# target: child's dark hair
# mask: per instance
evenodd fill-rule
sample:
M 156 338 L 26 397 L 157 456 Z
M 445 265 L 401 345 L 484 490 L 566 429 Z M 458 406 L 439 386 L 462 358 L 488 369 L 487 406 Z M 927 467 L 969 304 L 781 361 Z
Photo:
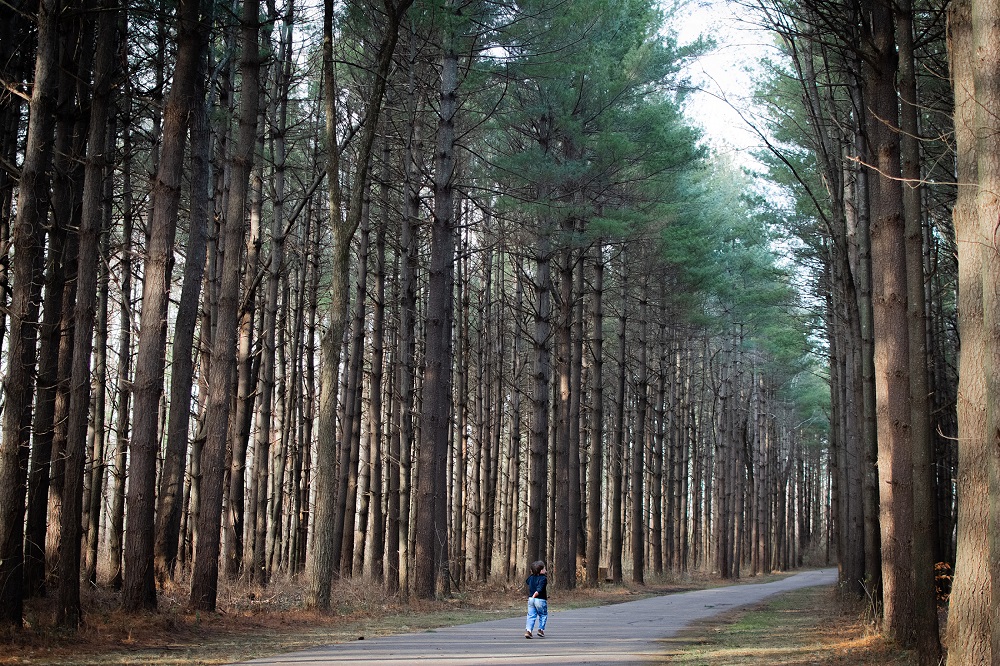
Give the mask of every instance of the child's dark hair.
M 530 565 L 531 574 L 535 575 L 541 574 L 542 569 L 546 566 L 544 561 L 539 560 L 534 562 Z

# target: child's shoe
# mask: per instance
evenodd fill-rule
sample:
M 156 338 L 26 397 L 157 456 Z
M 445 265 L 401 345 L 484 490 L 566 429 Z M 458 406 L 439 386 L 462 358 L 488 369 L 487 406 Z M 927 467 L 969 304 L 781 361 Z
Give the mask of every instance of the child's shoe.
M 530 631 L 526 631 L 525 634 L 525 638 L 527 639 L 531 639 L 532 637 L 532 635 Z
M 538 637 L 540 638 L 544 638 L 545 634 L 544 635 L 544 630 L 540 629 L 537 632 Z

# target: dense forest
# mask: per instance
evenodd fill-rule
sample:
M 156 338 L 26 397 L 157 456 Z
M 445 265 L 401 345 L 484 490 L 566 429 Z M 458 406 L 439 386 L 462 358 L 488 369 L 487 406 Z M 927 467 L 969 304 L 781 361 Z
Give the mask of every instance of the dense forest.
M 323 5 L 253 0 L 11 0 L 0 7 L 0 623 L 19 626 L 28 597 L 56 594 L 59 626 L 82 625 L 81 585 L 118 589 L 124 608 L 154 610 L 163 585 L 184 581 L 192 610 L 215 610 L 220 583 L 228 579 L 265 587 L 301 579 L 307 608 L 328 610 L 339 579 L 363 577 L 400 598 L 447 596 L 472 582 L 519 579 L 532 559 L 546 559 L 555 588 L 617 583 L 697 570 L 731 578 L 835 561 L 843 594 L 872 599 L 886 635 L 936 665 L 941 653 L 935 580 L 953 577 L 946 640 L 950 664 L 988 664 L 1000 648 L 991 580 L 1000 575 L 1000 409 L 1000 278 L 994 240 L 1000 204 L 1000 7 L 978 1 L 731 0 L 737 12 L 770 40 L 746 114 L 761 148 L 740 161 L 715 149 L 686 110 L 691 64 L 714 47 L 710 36 L 685 44 L 676 35 L 686 9 L 644 0 L 324 0 Z

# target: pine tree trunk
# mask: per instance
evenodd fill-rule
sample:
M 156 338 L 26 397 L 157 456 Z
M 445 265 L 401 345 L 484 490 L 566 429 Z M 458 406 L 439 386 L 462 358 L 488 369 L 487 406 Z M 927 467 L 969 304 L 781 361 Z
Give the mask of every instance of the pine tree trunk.
M 236 351 L 236 383 L 231 428 L 227 430 L 228 494 L 224 500 L 231 517 L 231 527 L 226 536 L 226 546 L 232 539 L 233 549 L 225 556 L 226 575 L 231 578 L 237 578 L 241 570 L 248 578 L 257 582 L 263 554 L 259 552 L 257 538 L 259 495 L 263 492 L 266 497 L 267 453 L 260 457 L 253 451 L 254 464 L 249 474 L 250 488 L 247 493 L 247 461 L 257 381 L 258 360 L 252 353 L 255 324 L 259 322 L 256 316 L 258 295 L 256 274 L 260 268 L 262 197 L 263 182 L 261 157 L 251 170 L 249 190 L 249 222 L 245 242 L 245 258 L 241 263 L 243 274 L 243 286 L 238 291 L 239 297 Z M 255 155 L 263 155 L 263 130 L 255 139 Z M 261 125 L 262 112 L 258 110 L 257 123 Z M 269 424 L 260 425 L 269 431 Z M 224 240 L 228 225 L 222 235 Z
M 83 619 L 80 600 L 81 530 L 83 511 L 82 506 L 88 423 L 91 404 L 91 368 L 97 300 L 98 271 L 105 185 L 105 178 L 109 177 L 107 134 L 112 102 L 112 84 L 115 73 L 114 60 L 117 50 L 117 7 L 114 0 L 106 0 L 102 5 L 98 25 L 90 119 L 79 241 L 72 366 L 65 458 L 65 475 L 58 569 L 60 579 L 56 623 L 61 626 L 76 629 Z
M 582 513 L 585 490 L 584 462 L 581 456 L 582 444 L 585 428 L 583 411 L 584 387 L 583 354 L 584 337 L 585 250 L 578 250 L 575 256 L 577 263 L 574 275 L 574 293 L 573 322 L 571 331 L 570 378 L 571 393 L 569 414 L 571 426 L 569 444 L 569 503 L 570 549 L 573 559 L 572 588 L 576 586 L 578 571 L 583 571 L 585 565 L 586 547 L 585 514 Z M 584 223 L 581 219 L 577 224 L 576 232 L 581 233 L 585 230 Z
M 373 296 L 371 379 L 370 383 L 369 402 L 372 419 L 369 444 L 371 467 L 371 518 L 370 525 L 371 545 L 368 551 L 369 569 L 372 579 L 378 583 L 384 582 L 385 530 L 385 517 L 383 511 L 383 480 L 384 458 L 383 444 L 384 436 L 383 426 L 384 354 L 386 254 L 386 237 L 390 222 L 389 217 L 390 192 L 389 169 L 390 150 L 388 142 L 383 142 L 383 170 L 380 187 L 381 191 L 381 217 L 376 233 L 375 270 Z
M 628 293 L 627 273 L 623 254 L 622 256 L 621 291 L 621 299 L 619 303 L 618 358 L 618 375 L 616 379 L 616 389 L 615 412 L 613 424 L 613 441 L 607 473 L 610 477 L 610 522 L 609 533 L 611 578 L 614 584 L 621 584 L 623 579 L 623 536 L 622 513 L 623 478 L 625 473 L 626 430 L 625 409 L 627 370 L 626 364 L 627 326 L 626 306 Z
M 114 178 L 105 178 L 102 206 L 102 222 L 99 271 L 97 317 L 95 333 L 95 394 L 92 407 L 93 421 L 88 432 L 90 455 L 90 468 L 88 472 L 88 487 L 89 499 L 85 499 L 84 505 L 86 532 L 84 580 L 92 586 L 97 584 L 98 551 L 100 536 L 100 520 L 104 503 L 105 476 L 107 471 L 105 456 L 108 435 L 106 422 L 107 402 L 107 354 L 109 321 L 108 316 L 110 281 L 109 261 L 111 256 L 110 241 L 113 215 L 111 206 L 114 190 Z M 113 166 L 117 142 L 117 124 L 113 116 L 109 121 L 107 153 Z
M 131 143 L 130 114 L 126 113 L 123 119 L 123 144 L 122 149 L 124 157 L 122 194 L 124 211 L 122 225 L 122 245 L 120 251 L 120 274 L 122 298 L 119 321 L 120 334 L 118 352 L 116 393 L 118 404 L 118 417 L 115 425 L 114 458 L 112 469 L 113 480 L 108 520 L 108 549 L 110 569 L 109 586 L 116 591 L 122 589 L 124 572 L 123 566 L 124 522 L 127 464 L 130 435 L 132 346 L 131 322 L 133 310 L 132 295 L 133 287 L 132 242 L 133 230 L 131 172 Z M 126 80 L 125 98 L 128 98 L 129 87 Z
M 61 259 L 65 242 L 65 230 L 59 225 L 53 224 L 48 237 L 49 258 L 46 262 L 44 299 L 42 303 L 42 317 L 38 332 L 38 355 L 35 404 L 31 461 L 27 480 L 28 500 L 25 525 L 24 582 L 26 593 L 30 596 L 46 594 L 46 554 L 55 547 L 47 544 L 49 496 L 52 474 L 60 466 L 53 463 L 53 444 L 55 425 L 56 394 L 58 385 L 58 361 L 62 296 L 65 285 L 65 277 Z
M 334 531 L 335 557 L 339 557 L 338 574 L 349 579 L 352 574 L 358 492 L 361 428 L 361 407 L 363 387 L 364 344 L 367 302 L 367 270 L 370 241 L 370 210 L 369 183 L 359 183 L 354 186 L 364 189 L 357 266 L 356 293 L 347 364 L 347 384 L 344 399 L 345 413 L 338 470 L 338 486 L 337 511 Z M 338 550 L 335 545 L 339 539 L 341 545 Z
M 556 435 L 554 439 L 554 469 L 555 481 L 553 488 L 555 503 L 555 542 L 552 578 L 554 585 L 561 589 L 573 589 L 575 582 L 575 549 L 571 549 L 571 531 L 576 529 L 576 525 L 570 523 L 570 489 L 569 478 L 571 466 L 570 453 L 570 430 L 577 425 L 571 422 L 571 336 L 573 309 L 573 261 L 572 250 L 567 241 L 559 251 L 558 270 L 558 307 L 554 337 L 555 359 L 556 404 L 554 411 L 556 418 Z M 561 230 L 564 235 L 571 231 L 570 224 L 573 220 L 564 220 Z
M 664 448 L 665 430 L 667 366 L 668 349 L 666 335 L 666 323 L 667 319 L 665 287 L 661 284 L 659 291 L 659 321 L 657 341 L 659 352 L 656 370 L 655 395 L 652 441 L 652 460 L 653 464 L 651 488 L 651 554 L 653 573 L 657 576 L 662 575 L 664 567 L 663 493 L 665 482 L 663 471 L 665 464 L 669 465 Z
M 447 485 L 442 473 L 442 466 L 447 457 L 452 378 L 452 360 L 450 356 L 452 281 L 454 257 L 454 216 L 453 181 L 455 161 L 455 120 L 458 92 L 458 57 L 452 42 L 447 40 L 442 57 L 439 115 L 434 176 L 434 212 L 431 227 L 431 257 L 428 278 L 428 297 L 425 334 L 426 342 L 423 394 L 420 416 L 421 440 L 418 450 L 417 507 L 414 591 L 418 598 L 434 597 L 438 573 L 441 569 L 447 578 L 448 528 L 443 519 L 446 511 Z
M 260 62 L 259 47 L 258 0 L 246 0 L 243 5 L 240 33 L 242 94 L 240 102 L 238 135 L 233 147 L 232 160 L 232 178 L 225 218 L 223 257 L 215 337 L 213 341 L 206 410 L 206 440 L 201 456 L 201 477 L 199 513 L 197 524 L 198 536 L 189 604 L 195 609 L 211 611 L 215 609 L 217 597 L 222 503 L 223 469 L 232 390 L 232 377 L 235 370 L 240 282 L 240 248 L 244 238 L 246 201 L 257 130 L 260 91 L 259 74 Z
M 921 207 L 921 174 L 917 90 L 913 37 L 913 12 L 911 0 L 902 0 L 896 5 L 899 63 L 901 176 L 906 181 L 903 187 L 903 205 L 905 222 L 911 417 L 911 434 L 913 462 L 914 521 L 913 528 L 914 604 L 915 609 L 914 628 L 921 664 L 933 666 L 939 662 L 941 651 L 939 636 L 935 584 L 935 540 L 936 534 L 934 456 L 931 428 L 927 333 L 924 264 L 924 229 Z
M 335 549 L 341 546 L 332 539 L 335 519 L 334 490 L 330 481 L 335 467 L 337 394 L 336 376 L 340 361 L 340 346 L 346 326 L 348 313 L 347 272 L 351 239 L 361 220 L 362 196 L 372 148 L 400 23 L 412 0 L 401 0 L 390 7 L 377 53 L 372 90 L 368 109 L 362 128 L 352 195 L 344 219 L 340 183 L 339 148 L 336 141 L 336 88 L 333 66 L 333 4 L 331 0 L 324 2 L 324 99 L 328 160 L 326 169 L 330 196 L 330 214 L 333 243 L 331 250 L 334 262 L 330 287 L 330 324 L 321 342 L 321 368 L 316 469 L 318 474 L 317 481 L 312 552 L 306 603 L 311 609 L 326 610 L 330 604 L 330 589 L 337 564 Z
M 408 126 L 403 157 L 404 186 L 403 191 L 403 219 L 400 232 L 399 325 L 396 377 L 397 394 L 394 401 L 393 431 L 390 438 L 387 519 L 387 590 L 390 594 L 400 591 L 407 592 L 406 571 L 408 558 L 409 506 L 408 466 L 404 466 L 404 460 L 408 461 L 413 443 L 413 405 L 416 303 L 417 232 L 420 188 L 417 147 L 419 127 L 416 117 L 416 97 L 414 63 L 415 57 L 415 46 L 411 40 L 408 60 L 407 107 Z
M 959 462 L 956 493 L 963 499 L 958 503 L 956 573 L 949 601 L 948 643 L 948 665 L 953 666 L 990 663 L 992 652 L 991 581 L 989 542 L 989 470 L 991 453 L 988 445 L 986 363 L 984 315 L 982 231 L 979 225 L 977 198 L 979 183 L 975 122 L 977 113 L 974 82 L 974 46 L 971 0 L 958 0 L 949 7 L 949 47 L 955 103 L 955 128 L 958 187 L 953 217 L 958 255 L 958 324 L 962 342 L 957 405 Z
M 512 347 L 512 373 L 514 384 L 512 391 L 510 413 L 510 435 L 507 454 L 507 497 L 502 520 L 504 527 L 505 577 L 509 581 L 517 570 L 519 544 L 517 536 L 519 529 L 518 512 L 516 507 L 520 505 L 523 485 L 521 483 L 522 416 L 521 411 L 522 382 L 521 377 L 525 362 L 525 355 L 521 353 L 521 347 L 524 337 L 523 314 L 523 279 L 524 271 L 519 259 L 515 259 L 515 276 L 513 313 L 514 325 Z
M 882 0 L 874 0 L 870 6 L 870 57 L 865 66 L 865 98 L 868 104 L 868 130 L 877 176 L 873 181 L 871 226 L 873 307 L 874 314 L 878 458 L 884 616 L 884 633 L 904 647 L 914 645 L 912 561 L 913 477 L 910 433 L 907 301 L 906 284 L 905 239 L 900 172 L 899 137 L 895 129 L 898 119 L 895 79 L 897 62 L 891 4 Z
M 977 203 L 982 255 L 984 362 L 986 385 L 986 422 L 988 459 L 989 555 L 988 564 L 991 586 L 988 620 L 991 628 L 990 647 L 993 664 L 1000 660 L 1000 628 L 996 624 L 1000 613 L 1000 588 L 996 582 L 1000 572 L 1000 464 L 996 456 L 1000 448 L 1000 318 L 1000 259 L 998 252 L 1000 201 L 1000 157 L 997 152 L 1000 146 L 997 135 L 1000 124 L 996 114 L 1000 111 L 1000 80 L 996 69 L 1000 66 L 1000 8 L 991 3 L 972 0 L 972 29 L 974 53 L 973 74 L 975 89 L 977 142 L 976 151 L 979 185 Z M 958 502 L 982 502 L 984 498 L 960 496 Z
M 3 383 L 5 402 L 2 418 L 3 437 L 0 443 L 0 558 L 0 619 L 7 625 L 21 626 L 23 602 L 22 564 L 24 560 L 22 545 L 27 468 L 34 387 L 35 355 L 41 272 L 40 263 L 48 205 L 49 173 L 52 159 L 53 117 L 58 71 L 57 53 L 59 36 L 57 26 L 60 7 L 58 0 L 41 0 L 38 4 L 36 57 L 24 162 L 19 183 L 17 211 L 12 237 L 15 253 L 11 268 L 13 288 L 9 313 L 10 321 L 7 371 Z
M 52 427 L 52 461 L 49 486 L 48 533 L 46 540 L 47 568 L 57 570 L 61 550 L 60 539 L 63 488 L 66 482 L 66 452 L 75 321 L 73 315 L 77 289 L 77 264 L 83 193 L 85 146 L 88 129 L 87 115 L 84 111 L 90 103 L 90 91 L 87 84 L 91 79 L 94 50 L 95 32 L 91 23 L 82 15 L 68 21 L 68 39 L 64 42 L 61 57 L 62 63 L 57 118 L 52 190 L 52 224 L 64 237 L 61 258 L 62 271 L 58 278 L 63 281 L 58 326 L 59 331 L 55 402 Z M 90 2 L 84 6 L 89 9 L 95 6 Z
M 191 390 L 194 374 L 194 336 L 199 317 L 199 308 L 207 245 L 206 233 L 212 205 L 209 192 L 211 168 L 209 163 L 210 147 L 209 108 L 206 100 L 207 54 L 209 31 L 212 20 L 212 3 L 208 3 L 192 38 L 197 40 L 198 64 L 190 122 L 192 203 L 182 287 L 174 328 L 167 437 L 158 493 L 159 505 L 156 518 L 156 535 L 154 545 L 154 573 L 159 584 L 174 579 L 178 551 L 191 404 Z
M 77 99 L 83 81 L 90 81 L 89 66 L 75 60 L 78 49 L 93 43 L 81 19 L 65 20 L 62 30 L 56 123 L 54 137 L 51 197 L 52 212 L 46 263 L 45 286 L 38 363 L 38 395 L 33 427 L 36 433 L 28 482 L 29 502 L 26 525 L 25 583 L 28 594 L 44 594 L 46 573 L 57 565 L 61 499 L 64 480 L 64 455 L 72 331 L 72 295 L 75 290 L 76 235 L 71 231 L 78 228 L 78 199 L 82 194 L 78 161 L 82 164 L 81 143 L 87 134 L 78 117 L 82 100 Z
M 150 230 L 143 285 L 143 304 L 140 319 L 137 362 L 134 387 L 133 433 L 129 471 L 128 510 L 125 548 L 124 607 L 128 609 L 156 608 L 156 596 L 153 565 L 154 553 L 154 508 L 156 465 L 158 446 L 158 417 L 163 385 L 167 316 L 187 126 L 193 101 L 199 50 L 197 39 L 199 0 L 185 0 L 178 8 L 178 51 L 173 84 L 164 114 L 165 122 L 159 167 L 153 185 Z
M 648 385 L 647 318 L 648 281 L 644 278 L 640 289 L 639 324 L 637 341 L 638 361 L 636 382 L 637 388 L 637 405 L 635 431 L 631 454 L 630 501 L 632 508 L 630 519 L 630 526 L 632 546 L 632 582 L 644 585 L 646 530 L 644 510 L 644 489 L 648 402 Z
M 259 383 L 260 405 L 257 419 L 258 427 L 254 451 L 269 450 L 265 440 L 278 440 L 277 452 L 272 454 L 271 507 L 266 527 L 266 539 L 261 551 L 266 550 L 266 556 L 256 573 L 259 583 L 266 584 L 277 565 L 274 555 L 280 531 L 283 502 L 284 479 L 287 456 L 286 416 L 284 406 L 285 382 L 277 379 L 284 376 L 284 364 L 276 362 L 276 353 L 283 353 L 285 344 L 276 345 L 275 338 L 279 334 L 283 343 L 285 326 L 279 325 L 278 312 L 282 273 L 285 269 L 285 254 L 286 236 L 291 220 L 286 221 L 285 204 L 285 191 L 287 111 L 293 53 L 291 37 L 294 5 L 290 2 L 285 14 L 280 40 L 275 89 L 277 98 L 273 132 L 274 171 L 273 175 L 274 193 L 271 245 L 265 294 L 265 311 L 263 325 L 263 345 Z M 287 290 L 282 305 L 288 310 Z M 258 514 L 267 508 L 265 503 L 258 508 Z M 272 425 L 272 400 L 274 404 L 274 424 Z
M 594 259 L 594 271 L 591 293 L 590 313 L 591 321 L 591 369 L 589 453 L 587 473 L 588 477 L 587 518 L 587 583 L 594 588 L 601 583 L 600 567 L 602 544 L 602 517 L 601 485 L 604 459 L 604 379 L 603 366 L 604 320 L 603 301 L 605 268 L 602 243 L 597 243 L 593 251 Z
M 852 450 L 852 463 L 859 465 L 859 470 L 850 469 L 852 479 L 860 473 L 862 502 L 861 517 L 864 527 L 864 583 L 860 580 L 850 580 L 851 589 L 860 597 L 865 594 L 864 585 L 875 587 L 881 579 L 881 540 L 879 518 L 878 440 L 876 406 L 876 384 L 874 358 L 874 337 L 871 220 L 871 203 L 875 198 L 870 185 L 874 180 L 867 168 L 859 168 L 856 174 L 857 230 L 855 243 L 856 253 L 852 267 L 857 282 L 844 281 L 848 288 L 847 305 L 850 313 L 848 339 L 856 341 L 847 347 L 855 357 L 850 363 L 855 379 L 846 386 L 854 392 L 855 406 L 860 399 L 860 406 L 849 413 L 852 432 L 859 431 L 861 436 L 848 435 Z M 865 164 L 871 164 L 873 159 L 869 154 L 869 138 L 864 122 L 859 122 L 855 139 L 855 149 Z M 852 100 L 856 108 L 865 108 L 866 98 L 859 85 L 851 86 Z M 861 424 L 857 423 L 857 416 L 861 416 Z M 855 300 L 857 305 L 856 315 L 854 311 Z
M 532 418 L 529 444 L 528 487 L 527 555 L 529 560 L 544 559 L 546 550 L 546 488 L 548 452 L 551 369 L 551 353 L 548 346 L 551 311 L 550 253 L 548 247 L 548 239 L 543 230 L 536 256 L 536 272 L 534 282 L 536 305 L 533 343 L 535 363 L 532 399 Z

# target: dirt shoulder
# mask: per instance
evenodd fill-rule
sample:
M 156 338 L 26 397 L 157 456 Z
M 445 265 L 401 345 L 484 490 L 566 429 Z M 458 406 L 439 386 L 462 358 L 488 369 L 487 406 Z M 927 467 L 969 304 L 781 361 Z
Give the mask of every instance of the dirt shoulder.
M 753 608 L 732 611 L 708 621 L 697 622 L 676 637 L 664 640 L 664 654 L 657 663 L 705 666 L 746 666 L 764 664 L 771 666 L 903 666 L 916 663 L 915 654 L 889 646 L 866 619 L 863 605 L 844 603 L 830 587 L 802 589 L 773 598 Z

